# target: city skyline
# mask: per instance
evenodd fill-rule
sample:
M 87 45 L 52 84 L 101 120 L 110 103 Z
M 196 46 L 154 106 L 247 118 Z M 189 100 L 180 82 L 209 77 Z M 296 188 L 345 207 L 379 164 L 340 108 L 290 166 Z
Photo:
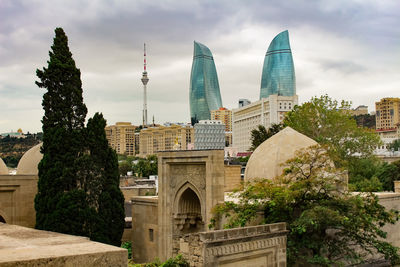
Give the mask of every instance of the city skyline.
M 4 1 L 0 2 L 0 59 L 0 132 L 7 132 L 21 128 L 25 131 L 40 132 L 43 113 L 41 103 L 44 92 L 33 83 L 37 80 L 35 71 L 45 66 L 56 26 L 63 27 L 69 39 L 69 45 L 75 61 L 82 74 L 84 100 L 91 116 L 97 111 L 102 111 L 109 125 L 119 121 L 129 121 L 138 126 L 142 120 L 143 86 L 140 80 L 143 67 L 143 42 L 147 44 L 148 64 L 151 69 L 152 82 L 148 87 L 148 116 L 158 123 L 169 121 L 189 122 L 189 92 L 193 39 L 205 44 L 212 50 L 217 69 L 220 88 L 225 108 L 236 108 L 239 98 L 246 98 L 254 101 L 259 98 L 262 64 L 268 46 L 274 36 L 286 29 L 290 31 L 291 47 L 294 58 L 299 102 L 307 101 L 313 96 L 327 94 L 337 100 L 351 100 L 354 106 L 368 105 L 370 111 L 375 109 L 374 103 L 384 97 L 399 97 L 400 79 L 400 67 L 398 61 L 400 54 L 400 33 L 398 12 L 400 5 L 399 1 L 319 1 L 311 3 L 304 1 L 285 3 L 272 1 L 266 6 L 263 1 L 236 2 L 228 1 L 188 1 L 184 3 L 173 1 L 164 2 L 126 1 L 94 3 L 87 1 L 58 1 L 38 4 L 32 1 Z

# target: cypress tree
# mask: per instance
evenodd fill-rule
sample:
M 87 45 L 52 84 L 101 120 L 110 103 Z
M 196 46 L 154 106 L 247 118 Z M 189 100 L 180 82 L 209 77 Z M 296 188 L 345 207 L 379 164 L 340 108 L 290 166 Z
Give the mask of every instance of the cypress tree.
M 101 114 L 96 114 L 93 119 L 89 120 L 87 128 L 85 128 L 85 118 L 88 110 L 83 102 L 80 71 L 76 66 L 68 46 L 68 40 L 62 28 L 56 28 L 54 42 L 49 53 L 48 67 L 36 72 L 40 82 L 35 82 L 39 87 L 47 90 L 43 97 L 42 105 L 45 112 L 43 119 L 43 143 L 42 148 L 43 158 L 39 164 L 39 171 L 38 192 L 35 199 L 36 219 L 36 228 L 70 234 L 87 236 L 94 240 L 115 245 L 119 245 L 124 226 L 124 199 L 119 188 L 118 163 L 115 153 L 108 146 L 104 131 L 105 121 Z
M 98 216 L 93 224 L 91 239 L 97 241 L 114 245 L 120 246 L 125 223 L 124 202 L 124 198 L 119 187 L 119 174 L 117 154 L 108 144 L 106 137 L 105 130 L 106 122 L 102 114 L 96 113 L 93 118 L 89 119 L 87 126 L 86 139 L 90 153 L 92 172 L 97 174 L 96 181 L 101 181 L 101 186 L 91 186 L 97 189 L 95 196 L 97 201 L 96 206 Z
M 43 97 L 42 105 L 44 109 L 43 126 L 43 143 L 42 148 L 43 158 L 39 164 L 39 173 L 38 192 L 35 199 L 36 219 L 36 228 L 66 233 L 82 235 L 85 231 L 81 226 L 85 217 L 81 215 L 87 208 L 83 200 L 84 194 L 76 187 L 76 160 L 83 152 L 82 137 L 87 109 L 83 102 L 82 91 L 82 85 L 80 77 L 80 71 L 76 66 L 68 46 L 68 39 L 62 28 L 56 28 L 54 42 L 49 53 L 48 67 L 35 71 L 41 82 L 35 81 L 38 86 L 47 90 Z

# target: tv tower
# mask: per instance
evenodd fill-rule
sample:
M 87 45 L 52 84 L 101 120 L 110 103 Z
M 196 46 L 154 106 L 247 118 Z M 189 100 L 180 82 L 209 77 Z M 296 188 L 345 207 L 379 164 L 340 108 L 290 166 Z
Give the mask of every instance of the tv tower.
M 147 77 L 146 62 L 146 46 L 144 42 L 144 71 L 143 71 L 141 80 L 143 84 L 143 88 L 144 92 L 143 97 L 143 128 L 147 127 L 147 84 L 149 80 L 148 75 Z

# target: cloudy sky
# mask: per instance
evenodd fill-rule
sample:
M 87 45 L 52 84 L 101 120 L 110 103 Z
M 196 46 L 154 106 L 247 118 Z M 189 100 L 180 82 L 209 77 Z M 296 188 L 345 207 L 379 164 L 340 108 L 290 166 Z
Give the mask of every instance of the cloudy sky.
M 102 112 L 110 125 L 120 120 L 141 124 L 142 96 L 141 74 L 143 67 L 143 42 L 147 44 L 149 81 L 148 88 L 148 108 L 149 120 L 154 115 L 156 123 L 189 121 L 189 83 L 194 40 L 207 45 L 213 53 L 219 79 L 223 105 L 229 108 L 235 108 L 239 98 L 258 99 L 264 56 L 270 42 L 280 31 L 289 30 L 297 81 L 297 92 L 301 103 L 313 97 L 325 94 L 339 100 L 343 99 L 353 101 L 353 106 L 368 105 L 370 111 L 374 110 L 374 102 L 383 97 L 400 97 L 400 0 L 383 0 L 375 1 L 366 0 L 292 1 L 274 0 L 268 1 L 236 0 L 184 1 L 165 0 L 161 1 L 117 0 L 92 1 L 88 0 L 41 1 L 0 0 L 0 133 L 19 129 L 32 132 L 41 131 L 41 118 L 43 114 L 41 103 L 44 90 L 35 85 L 35 69 L 45 67 L 56 27 L 62 27 L 68 36 L 70 48 L 77 65 L 81 69 L 85 102 L 91 115 L 98 111 Z

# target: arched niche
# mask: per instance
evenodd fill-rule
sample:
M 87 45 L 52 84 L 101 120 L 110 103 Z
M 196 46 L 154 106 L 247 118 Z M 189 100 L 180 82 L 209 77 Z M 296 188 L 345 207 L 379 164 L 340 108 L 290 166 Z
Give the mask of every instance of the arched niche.
M 204 224 L 202 212 L 202 203 L 198 193 L 195 187 L 189 183 L 188 183 L 181 187 L 181 188 L 178 192 L 175 199 L 174 212 L 174 222 L 175 228 L 179 234 L 184 234 L 198 232 L 204 230 Z
M 8 222 L 8 218 L 2 210 L 0 210 L 0 223 L 6 223 Z

